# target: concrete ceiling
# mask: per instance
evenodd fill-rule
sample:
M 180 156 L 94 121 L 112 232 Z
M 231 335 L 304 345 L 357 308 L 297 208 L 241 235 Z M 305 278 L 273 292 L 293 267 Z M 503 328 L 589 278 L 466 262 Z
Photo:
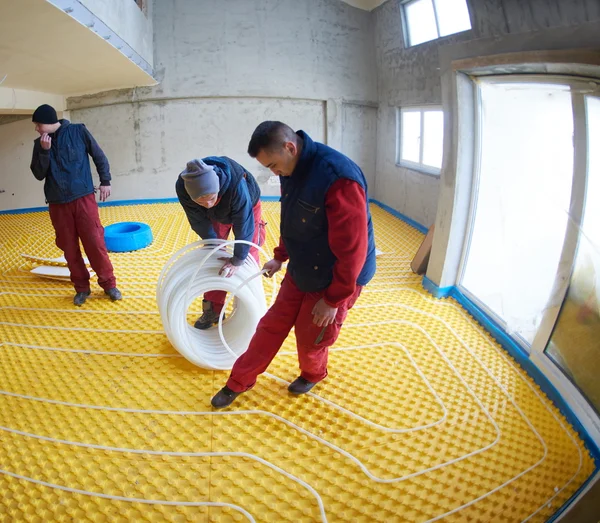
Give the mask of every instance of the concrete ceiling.
M 0 81 L 5 77 L 1 87 L 67 95 L 91 93 L 112 89 L 155 84 L 153 78 L 97 34 L 45 0 L 0 0 Z
M 383 3 L 387 0 L 342 0 L 350 5 L 364 10 L 371 11 Z

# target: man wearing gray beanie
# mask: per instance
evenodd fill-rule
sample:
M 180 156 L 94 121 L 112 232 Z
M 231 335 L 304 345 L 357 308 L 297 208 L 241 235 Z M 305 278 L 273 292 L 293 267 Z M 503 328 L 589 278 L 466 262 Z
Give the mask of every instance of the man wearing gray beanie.
M 212 156 L 201 159 L 195 159 L 188 162 L 185 169 L 178 177 L 176 184 L 177 195 L 192 228 L 203 240 L 218 239 L 227 239 L 232 228 L 236 240 L 250 241 L 262 247 L 265 239 L 265 224 L 262 220 L 262 215 L 259 186 L 250 172 L 233 160 L 227 157 Z M 202 315 L 195 323 L 195 327 L 202 330 L 207 329 L 218 323 L 219 316 L 226 300 L 226 293 L 222 291 L 211 291 L 204 294 Z M 219 274 L 226 277 L 232 276 L 245 261 L 249 254 L 259 263 L 258 249 L 245 244 L 235 244 L 233 256 L 226 260 Z

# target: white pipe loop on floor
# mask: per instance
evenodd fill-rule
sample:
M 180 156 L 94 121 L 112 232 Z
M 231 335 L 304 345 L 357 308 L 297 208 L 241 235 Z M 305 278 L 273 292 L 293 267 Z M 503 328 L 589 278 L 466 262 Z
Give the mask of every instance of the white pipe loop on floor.
M 264 250 L 251 242 L 235 240 L 209 240 L 196 242 L 179 250 L 166 263 L 159 277 L 157 287 L 157 303 L 165 332 L 172 345 L 189 361 L 203 368 L 215 370 L 230 370 L 237 358 L 246 351 L 260 319 L 266 313 L 267 307 L 260 267 L 252 257 L 248 256 L 244 264 L 229 278 L 217 275 L 224 262 L 218 258 L 232 256 L 233 246 L 240 242 L 257 248 L 268 257 Z M 222 290 L 228 292 L 228 298 L 219 319 L 218 327 L 199 331 L 187 322 L 188 309 L 192 303 L 207 291 Z M 234 299 L 234 311 L 224 320 L 226 307 Z M 276 295 L 276 282 L 274 277 L 271 304 Z

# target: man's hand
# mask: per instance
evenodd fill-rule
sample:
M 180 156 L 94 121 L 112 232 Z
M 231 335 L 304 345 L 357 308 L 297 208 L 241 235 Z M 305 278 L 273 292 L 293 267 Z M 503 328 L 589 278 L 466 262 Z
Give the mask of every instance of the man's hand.
M 313 316 L 313 323 L 320 327 L 326 327 L 332 324 L 335 320 L 338 308 L 329 306 L 322 298 L 317 302 L 313 308 L 312 312 Z
M 111 193 L 111 186 L 101 186 L 103 185 L 99 186 L 100 200 L 102 202 L 104 202 L 110 197 Z
M 281 270 L 282 264 L 283 263 L 275 259 L 273 259 L 266 263 L 265 263 L 262 270 L 266 270 L 267 271 L 264 275 L 269 278 L 270 278 L 276 273 Z
M 51 144 L 52 140 L 48 133 L 43 133 L 41 136 L 40 143 L 41 147 L 45 150 L 50 150 L 51 148 Z
M 219 276 L 229 277 L 233 276 L 240 266 L 233 265 L 230 257 L 222 257 L 217 259 L 225 262 L 220 271 L 219 272 Z

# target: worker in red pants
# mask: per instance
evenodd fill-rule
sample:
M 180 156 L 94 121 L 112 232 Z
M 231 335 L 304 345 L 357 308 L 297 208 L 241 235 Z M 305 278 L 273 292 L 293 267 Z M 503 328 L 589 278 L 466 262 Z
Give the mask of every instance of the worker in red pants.
M 44 191 L 56 237 L 56 244 L 64 253 L 76 293 L 73 301 L 76 306 L 82 306 L 90 294 L 90 275 L 82 256 L 79 245 L 80 239 L 91 265 L 97 275 L 99 284 L 113 302 L 123 298 L 117 287 L 113 269 L 105 244 L 104 230 L 100 221 L 88 156 L 92 157 L 100 178 L 100 200 L 105 202 L 111 193 L 111 178 L 108 160 L 96 141 L 83 124 L 72 124 L 66 119 L 58 120 L 55 109 L 48 105 L 41 105 L 33 114 L 32 120 L 40 137 L 35 140 L 31 165 L 32 172 L 38 180 L 44 180 Z
M 274 253 L 274 259 L 265 264 L 264 268 L 270 277 L 281 269 L 283 263 L 289 259 L 287 271 L 275 303 L 261 320 L 247 350 L 235 363 L 226 385 L 210 401 L 215 408 L 226 408 L 242 393 L 253 387 L 259 374 L 266 370 L 294 326 L 301 374 L 287 389 L 293 394 L 304 394 L 327 376 L 328 349 L 336 340 L 349 309 L 354 305 L 362 290 L 375 274 L 375 248 L 372 222 L 368 206 L 367 185 L 361 169 L 346 156 L 322 144 L 315 142 L 303 131 L 295 132 L 284 123 L 268 121 L 259 125 L 252 136 L 248 150 L 249 154 L 281 178 L 281 214 L 280 243 Z
M 187 162 L 186 168 L 178 177 L 176 184 L 176 193 L 193 230 L 204 240 L 219 239 L 227 239 L 232 229 L 236 240 L 250 241 L 262 247 L 265 239 L 265 226 L 261 215 L 260 188 L 251 173 L 235 161 L 227 157 L 211 156 Z M 219 317 L 226 300 L 226 291 L 211 291 L 204 294 L 203 313 L 194 324 L 195 328 L 202 330 L 209 329 L 218 323 Z M 240 243 L 234 245 L 233 256 L 221 259 L 225 262 L 219 273 L 225 277 L 231 277 L 244 262 L 249 254 L 259 263 L 258 249 L 247 244 Z

